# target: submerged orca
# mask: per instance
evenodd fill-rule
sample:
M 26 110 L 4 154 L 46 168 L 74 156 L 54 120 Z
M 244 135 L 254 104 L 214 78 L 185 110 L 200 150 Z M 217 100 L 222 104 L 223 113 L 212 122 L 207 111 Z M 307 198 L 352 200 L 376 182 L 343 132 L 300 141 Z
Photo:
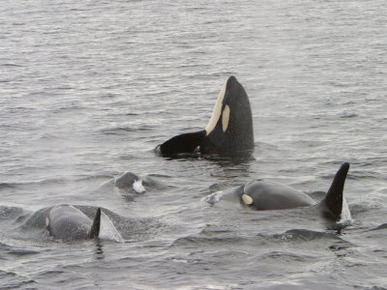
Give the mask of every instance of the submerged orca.
M 341 217 L 343 206 L 343 192 L 345 181 L 349 167 L 349 163 L 344 163 L 337 172 L 331 185 L 323 200 L 316 205 L 314 201 L 311 197 L 300 191 L 287 187 L 283 185 L 269 182 L 259 181 L 252 181 L 245 186 L 241 197 L 243 203 L 258 210 L 265 210 L 288 209 L 309 206 L 315 206 L 318 211 L 327 219 L 335 221 L 339 221 Z
M 133 191 L 136 193 L 145 193 L 146 190 L 143 185 L 143 181 L 140 177 L 135 174 L 131 172 L 124 172 L 124 173 L 115 179 L 114 184 L 115 187 L 121 190 L 128 191 Z
M 101 209 L 97 207 L 97 209 L 94 219 L 92 220 L 80 210 L 71 205 L 57 205 L 51 209 L 46 219 L 46 227 L 52 237 L 65 241 L 72 241 L 98 238 L 100 230 L 101 220 Z
M 251 109 L 248 97 L 243 87 L 234 76 L 230 76 L 221 89 L 210 120 L 205 129 L 197 132 L 181 134 L 170 139 L 157 147 L 163 157 L 175 157 L 181 154 L 191 154 L 198 151 L 202 154 L 210 154 L 229 157 L 250 157 L 254 149 L 254 141 Z

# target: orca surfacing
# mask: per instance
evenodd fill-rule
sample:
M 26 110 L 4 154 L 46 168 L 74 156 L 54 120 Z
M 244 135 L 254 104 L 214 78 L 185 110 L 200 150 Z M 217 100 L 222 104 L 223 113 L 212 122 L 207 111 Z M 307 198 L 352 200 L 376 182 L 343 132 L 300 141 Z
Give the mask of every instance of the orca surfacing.
M 322 201 L 316 205 L 311 197 L 302 192 L 280 184 L 262 181 L 253 181 L 249 183 L 244 187 L 241 199 L 243 203 L 258 210 L 269 210 L 288 209 L 304 207 L 313 207 L 317 209 L 324 218 L 334 221 L 339 221 L 341 217 L 343 208 L 343 194 L 344 186 L 349 167 L 349 163 L 344 163 L 337 172 L 330 187 Z
M 87 217 L 82 211 L 75 207 L 71 205 L 57 205 L 51 209 L 46 219 L 46 227 L 52 237 L 59 240 L 68 241 L 73 241 L 90 239 L 94 239 L 98 238 L 100 232 L 101 216 L 101 209 L 97 207 L 97 210 L 93 220 Z

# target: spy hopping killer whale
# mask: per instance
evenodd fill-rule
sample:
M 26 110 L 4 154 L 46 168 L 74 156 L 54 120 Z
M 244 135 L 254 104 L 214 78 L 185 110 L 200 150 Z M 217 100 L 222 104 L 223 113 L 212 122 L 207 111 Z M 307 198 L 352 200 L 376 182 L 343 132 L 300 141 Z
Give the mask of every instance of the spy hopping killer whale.
M 229 157 L 237 157 L 250 158 L 254 148 L 254 142 L 252 116 L 250 104 L 246 91 L 238 81 L 235 76 L 230 76 L 223 86 L 220 92 L 211 117 L 209 122 L 205 129 L 197 132 L 181 134 L 170 139 L 157 147 L 161 155 L 165 157 L 176 157 L 182 154 L 193 154 L 200 151 L 200 154 Z
M 337 222 L 342 218 L 344 201 L 343 203 L 343 194 L 344 186 L 349 167 L 349 163 L 344 163 L 337 172 L 329 189 L 322 201 L 316 205 L 314 201 L 309 195 L 295 189 L 276 183 L 261 181 L 253 181 L 244 186 L 243 191 L 241 194 L 241 200 L 244 204 L 252 207 L 258 210 L 270 210 L 289 209 L 303 207 L 313 207 L 320 212 L 323 217 L 329 220 Z

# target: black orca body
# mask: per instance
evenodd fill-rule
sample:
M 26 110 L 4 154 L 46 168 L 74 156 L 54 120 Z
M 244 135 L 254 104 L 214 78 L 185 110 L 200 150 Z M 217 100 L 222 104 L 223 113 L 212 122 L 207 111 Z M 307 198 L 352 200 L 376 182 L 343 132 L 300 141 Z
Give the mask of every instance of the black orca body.
M 210 121 L 204 130 L 192 133 L 188 133 L 176 136 L 158 146 L 161 155 L 167 157 L 176 157 L 180 154 L 191 154 L 199 151 L 200 154 L 231 157 L 250 157 L 254 149 L 254 141 L 251 109 L 248 97 L 243 87 L 234 76 L 231 76 L 223 86 L 221 90 L 213 111 Z
M 283 185 L 269 182 L 255 181 L 248 183 L 244 188 L 241 198 L 242 202 L 258 210 L 268 210 L 287 209 L 310 206 L 314 206 L 327 220 L 340 221 L 343 205 L 343 191 L 346 177 L 349 169 L 349 163 L 344 163 L 337 172 L 331 185 L 323 200 L 318 204 L 316 206 L 314 201 L 311 197 L 300 191 L 287 187 Z
M 93 239 L 98 238 L 100 230 L 101 218 L 101 210 L 99 207 L 97 210 L 93 221 L 80 210 L 73 206 L 69 205 L 57 205 L 51 209 L 46 219 L 46 227 L 52 237 L 59 240 L 68 241 L 75 241 L 80 240 Z

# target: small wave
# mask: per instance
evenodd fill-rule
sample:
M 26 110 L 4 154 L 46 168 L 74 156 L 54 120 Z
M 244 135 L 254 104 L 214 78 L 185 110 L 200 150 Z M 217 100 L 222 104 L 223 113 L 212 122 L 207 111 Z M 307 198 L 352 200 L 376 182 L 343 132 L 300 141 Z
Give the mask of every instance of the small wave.
M 12 183 L 0 183 L 0 190 L 6 188 L 15 188 L 16 186 L 16 184 Z
M 4 63 L 0 65 L 6 67 L 10 67 L 21 68 L 25 66 L 19 64 L 13 63 Z
M 387 223 L 384 223 L 380 225 L 373 229 L 374 230 L 382 230 L 387 229 Z
M 0 190 L 3 189 L 15 188 L 22 187 L 30 187 L 36 185 L 49 185 L 53 184 L 58 185 L 65 184 L 68 182 L 72 182 L 73 180 L 69 178 L 49 178 L 47 179 L 36 179 L 33 181 L 18 182 L 8 183 L 1 183 L 0 186 Z M 40 169 L 39 167 L 36 168 Z
M 101 132 L 106 135 L 119 135 L 123 133 L 132 132 L 134 132 L 139 131 L 135 128 L 129 127 L 115 127 L 117 128 L 112 128 L 102 129 Z
M 344 119 L 345 118 L 352 118 L 360 116 L 357 113 L 353 112 L 341 112 L 343 113 L 339 114 L 339 117 Z
M 202 198 L 201 201 L 206 202 L 212 205 L 220 201 L 220 200 L 224 193 L 222 192 L 224 191 L 218 191 Z
M 17 274 L 13 272 L 8 272 L 0 270 L 0 275 L 1 285 L 2 289 L 12 289 L 27 288 L 32 289 L 36 286 L 36 281 L 32 280 L 27 277 L 24 277 Z
M 242 196 L 244 185 L 242 185 L 237 187 L 231 188 L 224 190 L 220 190 L 206 196 L 201 199 L 201 201 L 206 202 L 212 205 L 222 200 L 229 201 L 230 201 L 236 204 L 239 204 L 240 198 Z
M 306 262 L 309 260 L 314 259 L 312 258 L 314 257 L 310 256 L 301 255 L 289 252 L 281 251 L 274 251 L 267 253 L 260 257 L 261 260 L 274 260 L 278 261 L 278 260 L 282 261 L 291 262 Z
M 21 208 L 15 207 L 0 206 L 0 221 L 5 220 L 12 220 L 20 216 L 23 210 Z
M 121 135 L 127 133 L 143 131 L 151 131 L 152 129 L 148 126 L 128 127 L 130 126 L 118 126 L 120 127 L 109 128 L 105 128 L 100 130 L 101 133 L 105 135 Z
M 327 239 L 329 240 L 333 240 L 342 241 L 342 239 L 335 234 L 327 232 L 323 232 L 313 231 L 305 229 L 293 229 L 281 234 L 277 234 L 273 236 L 275 238 L 280 240 L 291 241 L 304 241 L 323 240 Z
M 383 205 L 380 203 L 376 201 L 365 200 L 360 203 L 357 203 L 351 204 L 351 208 L 350 210 L 352 215 L 355 216 L 355 217 L 363 214 L 369 212 L 383 208 Z
M 206 245 L 217 244 L 221 244 L 223 245 L 228 244 L 232 245 L 233 244 L 237 244 L 244 240 L 243 238 L 235 236 L 231 237 L 232 236 L 214 236 L 210 237 L 202 236 L 198 236 L 194 235 L 194 236 L 189 235 L 191 236 L 182 237 L 177 239 L 172 243 L 171 247 L 188 246 Z
M 0 242 L 0 248 L 2 252 L 5 252 L 10 255 L 17 256 L 22 256 L 39 254 L 40 253 L 39 251 L 31 250 L 23 248 L 14 247 Z

